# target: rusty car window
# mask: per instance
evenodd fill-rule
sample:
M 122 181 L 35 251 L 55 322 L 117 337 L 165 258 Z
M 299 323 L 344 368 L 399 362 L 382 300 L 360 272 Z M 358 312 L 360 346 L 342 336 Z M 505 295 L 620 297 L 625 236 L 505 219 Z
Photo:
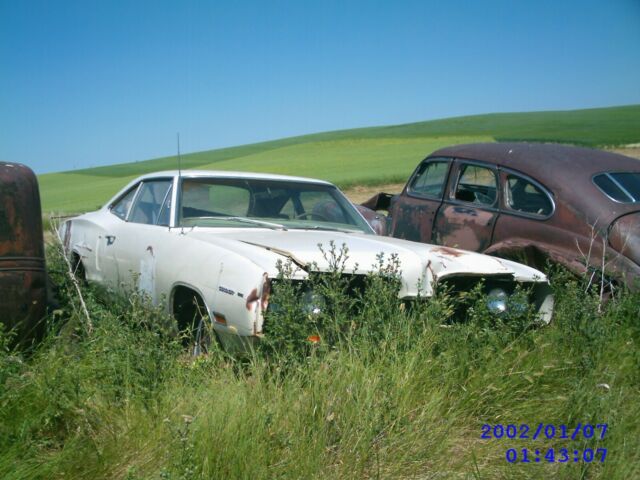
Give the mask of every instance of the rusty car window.
M 608 197 L 616 202 L 625 203 L 635 203 L 640 201 L 640 173 L 634 172 L 611 172 L 601 174 L 594 176 L 593 181 L 596 186 Z
M 136 193 L 138 188 L 139 184 L 132 188 L 123 196 L 112 205 L 110 209 L 111 212 L 123 220 L 126 220 L 127 215 L 129 211 L 131 204 Z
M 553 203 L 547 194 L 539 187 L 532 182 L 518 175 L 508 174 L 505 193 L 507 207 L 515 211 L 534 215 L 547 216 L 551 214 L 553 210 Z
M 161 208 L 166 196 L 167 192 L 171 185 L 171 180 L 155 180 L 143 182 L 140 191 L 135 200 L 129 220 L 130 222 L 155 225 L 158 220 Z
M 449 162 L 445 161 L 433 161 L 423 163 L 414 178 L 409 188 L 410 193 L 428 197 L 441 198 L 446 181 L 449 166 Z
M 458 200 L 478 205 L 491 206 L 496 203 L 497 195 L 497 177 L 492 169 L 472 164 L 464 164 L 461 167 L 455 192 L 455 199 Z

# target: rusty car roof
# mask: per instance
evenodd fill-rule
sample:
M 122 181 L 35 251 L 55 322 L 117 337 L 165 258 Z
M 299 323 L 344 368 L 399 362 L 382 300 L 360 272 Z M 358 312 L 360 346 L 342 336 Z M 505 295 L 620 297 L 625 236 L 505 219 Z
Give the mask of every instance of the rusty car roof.
M 607 171 L 635 171 L 640 172 L 640 161 L 620 154 L 589 148 L 555 144 L 507 142 L 503 143 L 481 143 L 457 145 L 440 149 L 432 153 L 429 157 L 440 156 L 447 156 L 484 161 L 501 165 L 527 174 L 540 179 L 551 180 L 555 178 L 564 184 L 579 173 L 578 177 L 586 177 L 590 180 L 593 175 Z
M 449 157 L 481 161 L 498 165 L 518 171 L 539 181 L 565 202 L 570 199 L 573 207 L 582 212 L 590 223 L 598 220 L 607 224 L 619 216 L 634 211 L 640 210 L 640 204 L 623 204 L 612 201 L 601 192 L 592 182 L 593 176 L 599 173 L 619 171 L 640 172 L 640 161 L 620 154 L 589 148 L 556 144 L 513 142 L 463 144 L 443 148 L 431 153 L 428 158 L 437 157 Z

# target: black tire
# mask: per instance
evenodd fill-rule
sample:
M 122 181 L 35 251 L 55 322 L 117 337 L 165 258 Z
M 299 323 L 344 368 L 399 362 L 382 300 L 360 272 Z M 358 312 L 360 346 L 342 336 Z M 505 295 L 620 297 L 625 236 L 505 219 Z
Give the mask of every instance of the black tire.
M 173 313 L 180 333 L 183 337 L 183 342 L 193 356 L 209 353 L 218 340 L 203 300 L 196 292 L 185 287 L 179 287 L 174 294 L 173 309 Z
M 213 346 L 217 338 L 211 321 L 206 314 L 199 319 L 198 324 L 194 332 L 192 346 L 192 356 L 198 356 L 202 354 L 208 354 Z

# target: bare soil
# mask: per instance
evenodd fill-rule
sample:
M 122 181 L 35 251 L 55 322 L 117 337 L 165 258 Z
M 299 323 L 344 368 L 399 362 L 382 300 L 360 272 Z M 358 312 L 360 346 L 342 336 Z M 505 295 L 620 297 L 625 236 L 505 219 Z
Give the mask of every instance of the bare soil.
M 359 204 L 367 200 L 377 193 L 382 192 L 394 194 L 400 193 L 406 183 L 393 183 L 391 184 L 385 184 L 374 186 L 356 186 L 344 190 L 345 195 L 347 196 L 352 203 Z
M 635 158 L 640 159 L 640 147 L 634 147 L 636 146 L 632 147 L 620 148 L 610 149 L 610 151 L 631 157 Z

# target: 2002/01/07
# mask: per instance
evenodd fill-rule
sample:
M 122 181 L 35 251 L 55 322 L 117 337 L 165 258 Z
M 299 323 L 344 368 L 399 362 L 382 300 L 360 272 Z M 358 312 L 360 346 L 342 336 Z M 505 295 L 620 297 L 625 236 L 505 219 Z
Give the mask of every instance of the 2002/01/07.
M 481 439 L 499 439 L 505 437 L 509 439 L 531 439 L 536 440 L 541 437 L 548 439 L 558 438 L 576 440 L 581 433 L 584 439 L 590 439 L 599 434 L 599 439 L 603 440 L 607 430 L 608 424 L 597 424 L 595 425 L 579 423 L 573 428 L 562 425 L 556 426 L 552 424 L 539 423 L 535 429 L 532 437 L 528 436 L 531 429 L 528 424 L 522 424 L 518 426 L 514 424 L 503 425 L 499 424 L 494 425 L 484 424 L 482 427 Z

